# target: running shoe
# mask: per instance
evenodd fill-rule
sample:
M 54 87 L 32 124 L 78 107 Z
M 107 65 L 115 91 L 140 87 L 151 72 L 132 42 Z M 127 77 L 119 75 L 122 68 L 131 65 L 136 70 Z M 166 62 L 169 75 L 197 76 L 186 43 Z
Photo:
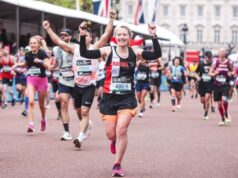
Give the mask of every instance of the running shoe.
M 57 118 L 57 120 L 61 120 L 61 115 L 59 111 Z
M 28 113 L 25 109 L 21 114 L 26 117 L 27 115 L 28 117 Z
M 138 116 L 141 117 L 143 117 L 143 112 L 140 112 Z
M 41 122 L 40 132 L 41 131 L 45 131 L 46 127 L 46 119 L 42 119 Z
M 157 107 L 161 106 L 160 105 L 160 103 L 157 103 Z
M 149 106 L 149 108 L 151 108 L 152 110 L 153 107 L 151 103 Z
M 111 141 L 110 146 L 110 150 L 112 154 L 116 154 L 116 141 Z
M 81 147 L 81 143 L 78 138 L 76 138 L 73 143 L 75 144 L 75 147 L 80 148 Z
M 112 176 L 115 177 L 123 177 L 124 175 L 123 171 L 121 167 L 120 163 L 115 163 L 117 164 L 114 164 L 112 171 Z
M 177 105 L 177 108 L 180 109 L 181 109 L 181 105 Z
M 49 109 L 50 108 L 50 104 L 44 106 L 46 107 L 44 108 Z
M 228 113 L 225 114 L 225 119 L 226 123 L 230 123 L 232 120 L 231 115 Z
M 204 116 L 203 119 L 204 120 L 208 120 L 210 118 L 208 116 Z
M 174 106 L 172 106 L 172 112 L 176 112 L 176 107 Z
M 8 106 L 8 104 L 4 103 L 2 107 L 4 109 L 6 109 Z
M 89 123 L 84 135 L 83 136 L 83 140 L 85 140 L 89 138 L 91 131 L 93 127 L 93 124 L 91 120 L 89 120 Z
M 27 128 L 27 132 L 30 133 L 34 132 L 35 131 L 34 126 L 33 124 L 29 124 Z
M 225 121 L 221 121 L 217 124 L 220 126 L 224 126 L 226 124 Z
M 64 132 L 64 134 L 62 135 L 60 140 L 64 141 L 68 141 L 73 139 L 70 133 L 68 132 Z

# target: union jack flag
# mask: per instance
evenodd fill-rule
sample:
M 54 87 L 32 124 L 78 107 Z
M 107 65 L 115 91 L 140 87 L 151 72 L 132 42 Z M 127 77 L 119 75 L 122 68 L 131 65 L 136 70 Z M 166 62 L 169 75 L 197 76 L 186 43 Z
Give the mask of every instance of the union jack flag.
M 93 4 L 94 14 L 100 16 L 104 17 L 108 17 L 109 15 L 110 9 L 112 9 L 112 0 L 93 0 Z
M 155 24 L 157 19 L 157 14 L 156 16 L 157 12 L 156 14 L 158 8 L 159 0 L 154 0 L 154 7 L 153 12 L 152 21 L 151 22 Z
M 137 3 L 136 11 L 134 19 L 134 24 L 137 25 L 143 23 L 145 23 L 144 14 L 143 1 L 142 0 L 138 0 L 138 5 Z

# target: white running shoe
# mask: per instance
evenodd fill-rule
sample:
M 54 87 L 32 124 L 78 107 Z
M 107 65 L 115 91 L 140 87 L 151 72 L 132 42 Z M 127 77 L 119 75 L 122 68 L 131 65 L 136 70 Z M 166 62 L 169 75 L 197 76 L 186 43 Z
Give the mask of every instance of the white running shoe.
M 225 125 L 225 121 L 221 121 L 217 124 L 220 126 L 224 126 Z
M 143 112 L 140 112 L 138 116 L 141 117 L 143 117 Z
M 46 107 L 44 108 L 49 109 L 50 108 L 50 104 L 44 106 Z
M 161 106 L 160 105 L 160 103 L 157 103 L 157 107 Z
M 204 116 L 203 119 L 204 120 L 208 120 L 210 118 L 208 116 Z
M 83 136 L 83 140 L 85 140 L 89 138 L 91 131 L 93 127 L 93 123 L 90 119 L 89 122 L 89 123 L 84 135 Z
M 63 132 L 65 133 L 61 136 L 61 140 L 64 141 L 68 141 L 73 139 L 69 132 Z
M 177 105 L 177 108 L 180 109 L 181 109 L 181 105 Z

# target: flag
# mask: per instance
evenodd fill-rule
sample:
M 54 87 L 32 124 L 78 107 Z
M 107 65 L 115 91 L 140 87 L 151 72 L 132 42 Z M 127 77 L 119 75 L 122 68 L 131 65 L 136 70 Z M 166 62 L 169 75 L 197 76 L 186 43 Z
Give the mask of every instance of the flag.
M 143 0 L 138 0 L 137 7 L 136 6 L 136 11 L 134 19 L 134 24 L 137 25 L 143 23 L 145 23 L 144 15 Z
M 93 0 L 93 4 L 94 14 L 100 16 L 104 17 L 108 17 L 109 15 L 110 9 L 112 9 L 112 0 Z
M 151 23 L 156 24 L 157 18 L 157 13 L 156 13 L 158 8 L 159 0 L 154 0 L 154 4 L 153 8 L 154 6 L 153 13 Z

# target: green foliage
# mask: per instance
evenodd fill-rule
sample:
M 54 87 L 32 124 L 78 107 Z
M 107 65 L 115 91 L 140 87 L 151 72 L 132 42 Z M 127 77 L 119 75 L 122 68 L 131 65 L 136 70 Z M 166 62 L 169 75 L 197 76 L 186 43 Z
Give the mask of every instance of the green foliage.
M 47 2 L 53 4 L 64 7 L 74 9 L 76 9 L 76 0 L 37 0 L 40 1 Z M 92 12 L 92 0 L 79 0 L 80 2 L 80 9 L 87 12 Z

